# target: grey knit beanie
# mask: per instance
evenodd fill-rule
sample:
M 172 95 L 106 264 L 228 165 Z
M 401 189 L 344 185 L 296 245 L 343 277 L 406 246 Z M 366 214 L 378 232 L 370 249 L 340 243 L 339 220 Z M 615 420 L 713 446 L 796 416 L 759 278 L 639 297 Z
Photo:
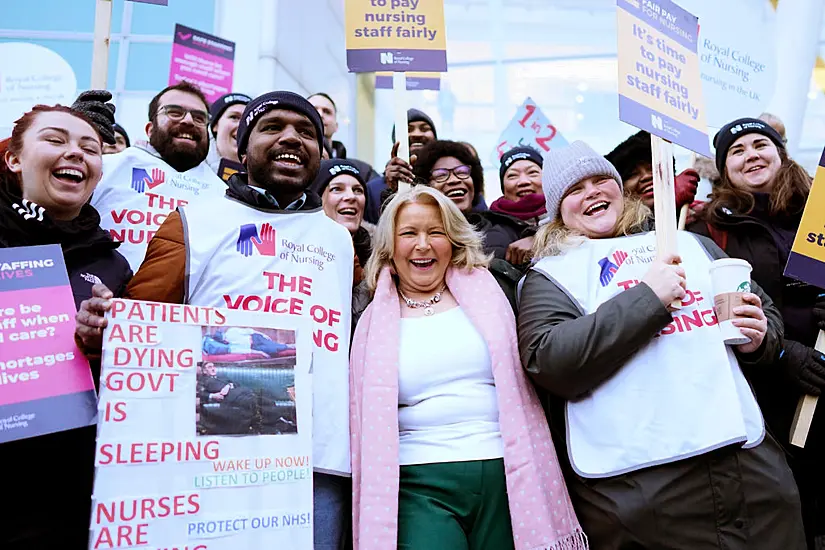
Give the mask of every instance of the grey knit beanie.
M 622 179 L 614 166 L 585 143 L 581 141 L 576 141 L 565 147 L 552 150 L 545 155 L 542 173 L 542 187 L 546 202 L 547 216 L 543 222 L 548 223 L 557 218 L 559 214 L 560 205 L 564 196 L 570 188 L 581 181 L 594 176 L 608 176 L 616 180 L 620 188 L 624 189 Z

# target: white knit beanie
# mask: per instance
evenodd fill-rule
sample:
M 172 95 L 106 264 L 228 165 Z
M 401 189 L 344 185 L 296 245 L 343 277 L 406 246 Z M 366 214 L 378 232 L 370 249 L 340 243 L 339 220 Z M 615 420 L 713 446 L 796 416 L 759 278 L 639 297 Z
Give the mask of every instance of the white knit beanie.
M 608 176 L 616 180 L 619 186 L 623 191 L 623 183 L 620 175 L 614 166 L 585 143 L 581 141 L 575 141 L 566 147 L 552 150 L 545 155 L 542 173 L 542 188 L 545 196 L 547 215 L 543 223 L 549 223 L 558 217 L 561 202 L 568 190 L 576 184 L 581 181 L 594 176 Z

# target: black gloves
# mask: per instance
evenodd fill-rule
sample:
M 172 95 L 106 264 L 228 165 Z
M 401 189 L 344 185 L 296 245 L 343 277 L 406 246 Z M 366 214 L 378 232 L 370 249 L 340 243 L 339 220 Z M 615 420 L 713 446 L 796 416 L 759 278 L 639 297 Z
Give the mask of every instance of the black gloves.
M 115 123 L 114 115 L 115 111 L 115 106 L 109 102 L 112 98 L 111 92 L 104 90 L 90 90 L 81 93 L 72 105 L 72 109 L 85 115 L 94 122 L 104 142 L 112 145 L 116 143 L 113 127 Z
M 819 329 L 825 331 L 825 293 L 818 296 L 813 308 L 813 315 L 816 323 Z
M 795 341 L 786 340 L 784 349 L 780 357 L 781 363 L 784 367 L 786 375 L 806 394 L 819 396 L 825 387 L 825 354 Z

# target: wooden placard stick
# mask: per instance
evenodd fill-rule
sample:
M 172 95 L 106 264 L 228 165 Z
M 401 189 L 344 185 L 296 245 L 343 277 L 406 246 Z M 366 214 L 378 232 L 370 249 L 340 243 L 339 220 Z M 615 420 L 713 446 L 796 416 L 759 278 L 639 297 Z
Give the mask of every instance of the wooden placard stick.
M 108 72 L 112 11 L 112 0 L 96 0 L 92 63 L 91 80 L 91 89 L 106 89 Z
M 672 143 L 651 133 L 652 164 L 654 183 L 654 198 L 655 228 L 657 247 L 657 256 L 660 258 L 677 253 L 677 222 L 675 200 L 675 178 L 673 164 L 673 147 Z M 677 300 L 671 304 L 671 309 L 680 309 L 681 303 Z
M 395 132 L 396 141 L 400 144 L 396 156 L 409 163 L 410 159 L 409 151 L 408 120 L 407 109 L 408 111 L 406 83 L 406 73 L 402 72 L 393 72 L 393 79 L 394 110 Z M 399 182 L 398 187 L 398 192 L 408 190 L 411 186 L 406 182 Z
M 813 419 L 819 396 L 805 395 L 799 401 L 791 426 L 791 444 L 804 449 Z M 820 330 L 818 336 L 815 346 L 816 350 L 825 354 L 825 331 Z

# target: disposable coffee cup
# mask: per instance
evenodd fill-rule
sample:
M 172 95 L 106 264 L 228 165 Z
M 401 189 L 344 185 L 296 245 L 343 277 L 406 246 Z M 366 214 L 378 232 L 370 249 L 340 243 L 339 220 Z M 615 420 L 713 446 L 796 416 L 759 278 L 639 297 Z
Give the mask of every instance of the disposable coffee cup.
M 750 283 L 752 267 L 746 260 L 727 258 L 712 262 L 710 269 L 711 282 L 714 294 L 714 308 L 725 345 L 740 345 L 750 343 L 751 339 L 741 333 L 740 329 L 731 322 L 739 316 L 733 314 L 733 309 L 744 304 L 742 296 L 746 292 L 752 292 Z

